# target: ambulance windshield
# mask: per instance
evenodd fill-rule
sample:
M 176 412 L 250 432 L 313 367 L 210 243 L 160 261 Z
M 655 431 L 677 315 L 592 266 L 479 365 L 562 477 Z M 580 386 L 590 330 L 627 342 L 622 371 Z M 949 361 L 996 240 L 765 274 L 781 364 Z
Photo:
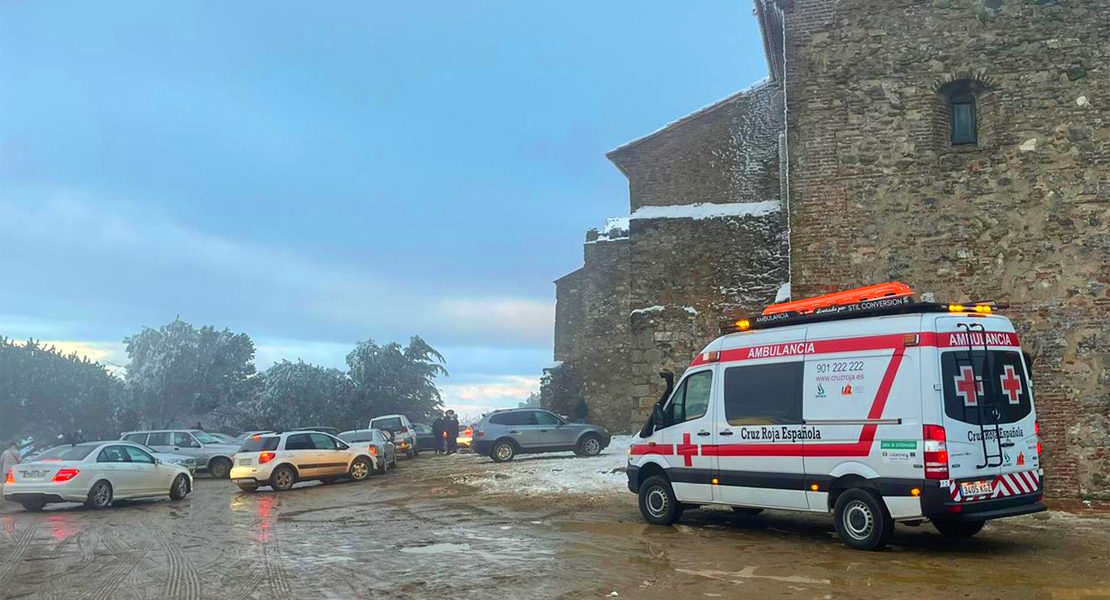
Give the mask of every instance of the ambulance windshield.
M 980 414 L 984 424 L 1002 424 L 1018 422 L 1031 412 L 1030 390 L 1021 354 L 1014 351 L 978 351 L 956 350 L 942 353 L 942 376 L 944 391 L 945 414 L 949 418 L 972 424 L 980 424 Z

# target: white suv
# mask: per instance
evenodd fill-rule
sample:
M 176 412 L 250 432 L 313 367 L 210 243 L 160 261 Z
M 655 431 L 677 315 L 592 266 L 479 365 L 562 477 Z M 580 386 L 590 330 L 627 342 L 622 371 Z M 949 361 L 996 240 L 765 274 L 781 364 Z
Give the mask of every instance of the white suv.
M 394 441 L 397 452 L 404 452 L 408 458 L 415 458 L 419 453 L 416 432 L 406 415 L 396 414 L 373 417 L 367 428 L 391 432 L 394 437 Z
M 233 457 L 234 462 L 229 478 L 244 491 L 255 491 L 258 487 L 268 485 L 276 491 L 288 491 L 297 481 L 316 480 L 329 483 L 343 476 L 355 481 L 365 481 L 376 467 L 374 457 L 370 456 L 365 445 L 352 446 L 326 433 L 307 431 L 284 432 L 256 434 L 246 439 L 243 445 Z

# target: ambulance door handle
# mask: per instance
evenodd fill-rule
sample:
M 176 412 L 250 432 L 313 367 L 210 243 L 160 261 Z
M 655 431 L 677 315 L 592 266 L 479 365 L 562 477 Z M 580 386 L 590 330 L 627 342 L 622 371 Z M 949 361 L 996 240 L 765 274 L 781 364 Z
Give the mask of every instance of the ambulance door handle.
M 711 433 L 707 431 L 702 430 L 697 433 L 698 436 L 707 436 L 711 435 Z
M 719 432 L 719 435 L 724 436 L 730 436 L 734 433 L 730 430 L 724 430 Z

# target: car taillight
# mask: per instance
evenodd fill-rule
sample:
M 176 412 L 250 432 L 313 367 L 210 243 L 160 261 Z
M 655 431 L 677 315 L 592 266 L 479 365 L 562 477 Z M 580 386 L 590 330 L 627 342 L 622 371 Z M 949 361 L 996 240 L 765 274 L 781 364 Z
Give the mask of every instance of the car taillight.
M 65 482 L 71 480 L 79 474 L 79 470 L 75 469 L 60 469 L 56 474 L 53 479 L 54 482 Z
M 484 432 L 483 432 L 479 430 L 474 430 L 472 436 L 472 437 L 476 438 L 480 438 L 484 436 Z
M 370 445 L 368 450 L 369 450 L 370 455 L 375 456 L 379 455 L 378 454 L 378 450 L 376 446 Z
M 11 484 L 15 483 L 14 473 L 14 469 L 9 469 L 6 475 L 5 484 Z
M 469 427 L 467 427 L 464 432 L 465 437 L 472 437 L 473 433 L 472 429 Z
M 946 433 L 944 427 L 937 425 L 923 425 L 924 449 L 925 473 L 926 479 L 945 479 L 949 478 L 948 455 L 946 443 Z
M 276 457 L 276 453 L 272 452 L 262 452 L 259 456 L 259 464 L 264 464 L 269 462 Z

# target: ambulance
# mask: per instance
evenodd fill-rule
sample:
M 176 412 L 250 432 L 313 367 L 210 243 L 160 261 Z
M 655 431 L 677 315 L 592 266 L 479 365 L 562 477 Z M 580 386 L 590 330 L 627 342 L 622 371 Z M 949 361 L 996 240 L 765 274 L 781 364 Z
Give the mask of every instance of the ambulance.
M 1011 321 L 996 312 L 1003 307 L 987 302 L 956 304 L 916 301 L 908 285 L 894 282 L 766 307 L 762 314 L 722 325 L 722 335 L 698 354 L 675 386 L 672 382 L 628 452 L 628 489 L 638 494 L 641 513 L 650 524 L 674 524 L 685 510 L 707 505 L 731 506 L 738 513 L 755 514 L 767 508 L 832 514 L 838 535 L 850 547 L 872 551 L 888 544 L 896 522 L 917 526 L 928 520 L 945 537 L 964 538 L 977 534 L 988 520 L 1044 511 L 1039 432 L 1033 401 L 1031 358 L 1023 353 Z

